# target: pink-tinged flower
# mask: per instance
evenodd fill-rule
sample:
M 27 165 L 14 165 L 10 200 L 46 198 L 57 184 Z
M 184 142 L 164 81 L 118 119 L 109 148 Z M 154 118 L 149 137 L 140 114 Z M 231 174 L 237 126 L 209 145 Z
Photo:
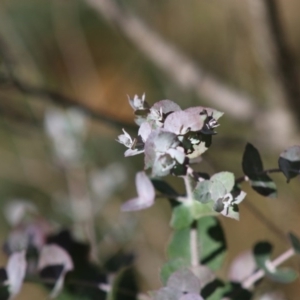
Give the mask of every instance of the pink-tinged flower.
M 147 102 L 145 100 L 145 92 L 140 99 L 138 96 L 139 95 L 135 95 L 133 99 L 130 99 L 129 95 L 128 98 L 128 99 L 131 106 L 134 110 L 134 111 L 139 110 L 145 110 L 149 108 L 149 106 Z
M 124 155 L 126 156 L 124 157 L 133 156 L 144 152 L 143 143 L 142 143 L 135 138 L 133 140 L 131 137 L 124 129 L 122 129 L 124 133 L 124 134 L 119 135 L 116 141 L 130 149 L 125 151 Z
M 138 196 L 135 198 L 131 199 L 122 205 L 121 210 L 124 211 L 135 211 L 145 209 L 153 205 L 155 200 L 155 190 L 152 184 L 152 183 L 148 177 L 145 172 L 137 172 L 135 182 Z

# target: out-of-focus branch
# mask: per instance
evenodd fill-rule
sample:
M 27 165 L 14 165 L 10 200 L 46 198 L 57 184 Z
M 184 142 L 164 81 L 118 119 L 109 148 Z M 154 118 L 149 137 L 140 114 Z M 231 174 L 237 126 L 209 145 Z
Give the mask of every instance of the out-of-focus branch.
M 77 107 L 89 116 L 102 122 L 110 126 L 120 128 L 124 127 L 132 129 L 137 127 L 133 124 L 124 122 L 110 116 L 103 112 L 96 111 L 89 107 L 82 101 L 77 100 L 70 97 L 49 89 L 32 85 L 21 80 L 15 75 L 14 68 L 14 61 L 10 53 L 9 49 L 4 41 L 0 35 L 0 56 L 5 66 L 6 72 L 6 76 L 1 74 L 0 79 L 0 85 L 10 85 L 19 91 L 27 95 L 40 100 L 48 100 L 57 105 L 65 107 Z
M 107 19 L 111 24 L 115 26 L 147 57 L 158 67 L 166 73 L 181 87 L 195 91 L 199 97 L 204 99 L 211 105 L 225 112 L 229 115 L 241 121 L 249 121 L 256 115 L 256 108 L 253 99 L 223 83 L 212 75 L 206 72 L 192 60 L 187 57 L 172 45 L 163 39 L 155 32 L 146 25 L 143 21 L 127 12 L 120 9 L 114 1 L 110 0 L 84 0 L 103 17 Z
M 283 85 L 287 98 L 288 103 L 292 111 L 295 115 L 297 119 L 299 126 L 300 124 L 300 92 L 299 79 L 297 73 L 294 57 L 286 39 L 277 1 L 278 0 L 264 0 L 265 5 L 267 10 L 267 16 L 269 21 L 269 25 L 272 38 L 277 50 L 276 56 L 278 67 L 281 73 L 281 77 Z
M 78 108 L 89 116 L 102 122 L 110 126 L 120 128 L 124 127 L 134 129 L 137 127 L 133 124 L 124 122 L 109 116 L 109 115 L 94 110 L 85 105 L 84 103 L 65 95 L 59 93 L 55 91 L 33 86 L 29 84 L 22 82 L 15 78 L 6 79 L 8 84 L 9 83 L 18 90 L 23 93 L 27 95 L 41 99 L 46 99 L 57 105 L 65 107 L 76 107 Z
M 253 21 L 252 23 L 253 43 L 257 57 L 264 70 L 267 83 L 266 88 L 267 103 L 269 112 L 264 119 L 264 123 L 270 128 L 269 132 L 273 132 L 277 134 L 269 137 L 273 139 L 273 143 L 281 144 L 288 143 L 296 136 L 297 129 L 296 124 L 300 125 L 300 89 L 292 55 L 284 35 L 284 32 L 276 0 L 248 0 L 249 10 Z

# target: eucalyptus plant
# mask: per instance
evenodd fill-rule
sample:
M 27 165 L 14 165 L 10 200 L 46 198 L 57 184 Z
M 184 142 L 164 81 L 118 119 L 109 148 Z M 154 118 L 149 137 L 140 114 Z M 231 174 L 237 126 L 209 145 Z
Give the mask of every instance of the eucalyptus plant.
M 239 221 L 239 204 L 245 200 L 246 194 L 240 185 L 245 181 L 260 195 L 268 197 L 276 197 L 277 191 L 276 184 L 268 174 L 282 172 L 288 182 L 300 173 L 300 146 L 292 146 L 280 154 L 277 168 L 265 169 L 259 152 L 251 143 L 246 144 L 242 160 L 243 176 L 236 178 L 233 173 L 226 171 L 210 174 L 195 171 L 193 167 L 201 160 L 202 156 L 210 147 L 223 113 L 213 108 L 199 106 L 181 109 L 179 105 L 170 100 L 157 101 L 153 106 L 146 103 L 145 94 L 141 97 L 135 95 L 129 102 L 134 111 L 135 121 L 139 128 L 136 137 L 131 137 L 123 128 L 123 134 L 118 136 L 117 141 L 127 147 L 125 157 L 141 154 L 144 156 L 144 170 L 137 173 L 135 178 L 137 197 L 126 201 L 120 208 L 124 211 L 135 211 L 145 209 L 155 204 L 156 200 L 163 196 L 169 199 L 172 210 L 170 224 L 174 231 L 167 247 L 167 261 L 161 268 L 160 276 L 164 287 L 157 291 L 149 292 L 152 300 L 188 300 L 253 299 L 255 292 L 255 283 L 265 276 L 275 281 L 286 283 L 295 280 L 299 274 L 290 268 L 277 268 L 281 263 L 300 251 L 300 241 L 293 233 L 288 234 L 292 248 L 271 262 L 272 245 L 267 241 L 259 241 L 246 257 L 243 257 L 241 264 L 227 281 L 217 277 L 215 272 L 221 268 L 227 252 L 226 239 L 218 216 L 232 218 Z M 185 194 L 180 194 L 162 178 L 169 175 L 182 178 L 185 185 Z M 252 267 L 245 267 L 247 259 L 253 261 Z

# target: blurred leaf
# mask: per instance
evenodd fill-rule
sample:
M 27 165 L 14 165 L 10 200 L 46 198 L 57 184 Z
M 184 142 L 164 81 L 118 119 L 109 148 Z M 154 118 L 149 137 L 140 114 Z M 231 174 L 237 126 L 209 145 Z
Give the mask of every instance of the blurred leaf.
M 278 162 L 279 167 L 287 179 L 287 183 L 288 182 L 293 178 L 300 174 L 300 146 L 292 146 L 281 153 Z
M 236 282 L 242 282 L 242 281 L 253 273 L 257 267 L 256 264 L 252 251 L 244 251 L 236 256 L 232 262 L 231 262 L 228 273 L 228 277 L 231 281 Z
M 174 199 L 180 195 L 173 189 L 173 187 L 166 182 L 162 180 L 156 178 L 152 178 L 151 180 L 153 185 L 154 185 L 155 189 L 159 191 L 161 193 L 169 196 L 171 197 L 167 199 L 169 199 L 171 204 L 173 207 L 179 205 L 180 203 Z
M 253 295 L 252 294 L 249 290 L 244 289 L 239 283 L 229 283 L 227 286 L 227 290 L 223 295 L 224 298 L 232 300 L 251 300 Z
M 5 269 L 6 268 L 0 268 L 0 299 L 7 300 L 8 300 L 10 296 L 9 292 L 9 288 L 7 280 L 8 280 L 7 273 Z
M 263 168 L 263 164 L 259 153 L 257 149 L 251 144 L 247 143 L 243 156 L 242 162 L 242 166 L 244 174 L 247 175 L 250 180 L 250 184 L 253 189 L 261 195 L 273 198 L 277 197 L 277 189 L 275 184 L 271 178 L 266 174 L 263 173 L 264 169 Z
M 25 256 L 25 250 L 17 252 L 16 252 L 11 255 L 10 254 L 6 268 L 6 272 L 8 280 L 9 289 L 10 297 L 13 297 L 19 293 L 23 284 L 26 272 L 27 264 Z
M 114 279 L 111 291 L 109 293 L 107 296 L 106 300 L 135 300 L 137 299 L 138 289 L 137 285 L 136 276 L 134 270 L 130 267 L 131 268 L 126 268 L 122 270 L 119 273 Z
M 168 259 L 173 259 L 180 258 L 189 262 L 190 262 L 190 228 L 186 228 L 174 231 L 167 249 L 167 253 Z
M 256 263 L 258 267 L 262 269 L 265 273 L 267 277 L 274 281 L 282 283 L 288 283 L 294 281 L 297 277 L 298 276 L 296 271 L 292 270 L 293 269 L 283 268 L 279 269 L 273 266 L 270 260 L 270 256 L 272 251 L 272 245 L 268 242 L 260 242 L 255 245 L 255 246 L 253 251 Z
M 250 291 L 243 289 L 239 283 L 225 283 L 218 279 L 213 282 L 209 284 L 201 291 L 201 295 L 206 299 L 204 300 L 218 300 L 222 299 L 235 300 L 251 300 L 252 298 L 252 294 Z
M 38 269 L 40 272 L 40 276 L 44 279 L 52 279 L 55 283 L 51 292 L 50 297 L 55 298 L 61 292 L 64 287 L 64 281 L 66 273 L 74 269 L 73 261 L 67 251 L 58 245 L 53 244 L 51 245 L 44 245 L 40 253 L 38 264 Z
M 182 295 L 180 291 L 171 289 L 172 288 L 165 287 L 153 293 L 154 295 L 153 300 L 177 300 Z
M 197 227 L 199 248 L 199 252 L 201 256 L 201 264 L 208 266 L 212 270 L 219 270 L 225 258 L 227 246 L 223 230 L 220 223 L 217 218 L 209 216 L 202 218 L 198 220 Z
M 215 280 L 209 283 L 204 287 L 203 287 L 201 291 L 201 295 L 207 300 L 214 300 L 221 299 L 224 287 L 225 286 L 223 282 L 219 279 L 215 279 Z
M 223 189 L 225 189 L 225 194 L 230 192 L 233 189 L 235 181 L 234 180 L 234 174 L 230 172 L 219 172 L 211 177 L 210 179 L 211 185 L 210 189 L 211 191 L 212 197 L 215 201 L 224 196 L 224 192 Z
M 191 210 L 191 205 L 183 203 L 183 204 L 180 205 L 174 208 L 172 212 L 171 225 L 172 228 L 177 229 L 182 229 L 190 226 L 193 221 L 193 216 Z
M 167 287 L 168 287 L 175 290 L 179 290 L 182 294 L 189 293 L 198 293 L 199 295 L 200 289 L 200 284 L 199 280 L 188 268 L 184 268 L 173 273 L 169 278 L 167 282 Z
M 217 201 L 224 198 L 226 194 L 227 194 L 233 189 L 234 185 L 234 177 L 233 173 L 227 172 L 221 172 L 214 175 L 208 180 L 202 181 L 197 184 L 193 192 L 193 198 L 203 203 L 207 203 L 212 200 L 216 202 Z
M 144 171 L 136 173 L 135 182 L 137 193 L 137 197 L 131 199 L 122 204 L 121 209 L 123 211 L 135 211 L 144 209 L 148 208 L 154 204 L 155 200 L 155 190 L 150 179 L 148 177 Z
M 191 293 L 189 294 L 184 295 L 178 300 L 204 300 L 199 294 Z
M 297 236 L 292 233 L 289 233 L 289 238 L 291 242 L 293 248 L 296 253 L 300 254 L 300 241 Z
M 294 270 L 287 268 L 282 268 L 280 269 L 275 269 L 277 270 L 273 273 L 274 272 L 268 272 L 267 275 L 271 280 L 282 283 L 288 283 L 292 282 L 298 278 L 298 273 Z
M 268 242 L 258 242 L 254 247 L 253 252 L 257 266 L 260 268 L 265 269 L 266 267 L 266 263 L 270 258 L 273 248 L 273 246 Z
M 90 246 L 84 243 L 76 241 L 72 236 L 68 230 L 64 230 L 57 234 L 48 237 L 47 243 L 52 244 L 56 244 L 60 246 L 66 250 L 71 257 L 74 264 L 74 270 L 66 274 L 66 286 L 67 291 L 76 296 L 80 298 L 84 297 L 90 300 L 105 300 L 106 296 L 106 292 L 102 291 L 102 290 L 84 286 L 68 284 L 69 281 L 83 281 L 98 285 L 102 283 L 107 283 L 107 276 L 100 267 L 90 262 L 89 258 Z
M 167 281 L 171 274 L 172 274 L 176 271 L 184 267 L 188 267 L 190 263 L 185 259 L 179 258 L 174 259 L 170 260 L 162 266 L 160 273 L 160 277 L 162 281 L 163 284 L 166 285 Z

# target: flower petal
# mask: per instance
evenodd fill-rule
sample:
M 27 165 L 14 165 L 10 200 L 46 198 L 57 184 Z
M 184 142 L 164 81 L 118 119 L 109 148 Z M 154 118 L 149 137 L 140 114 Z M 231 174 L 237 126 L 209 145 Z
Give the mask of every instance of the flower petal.
M 121 210 L 125 212 L 128 211 L 136 211 L 140 210 L 145 209 L 153 205 L 154 201 L 153 202 L 149 201 L 148 202 L 143 199 L 136 197 L 138 198 L 135 198 L 131 199 L 126 202 L 121 206 Z
M 154 203 L 155 195 L 155 190 L 151 181 L 144 171 L 140 172 L 139 171 L 136 175 L 136 182 L 135 180 L 137 192 L 139 197 L 145 200 L 147 200 L 147 202 L 152 202 L 152 204 Z

